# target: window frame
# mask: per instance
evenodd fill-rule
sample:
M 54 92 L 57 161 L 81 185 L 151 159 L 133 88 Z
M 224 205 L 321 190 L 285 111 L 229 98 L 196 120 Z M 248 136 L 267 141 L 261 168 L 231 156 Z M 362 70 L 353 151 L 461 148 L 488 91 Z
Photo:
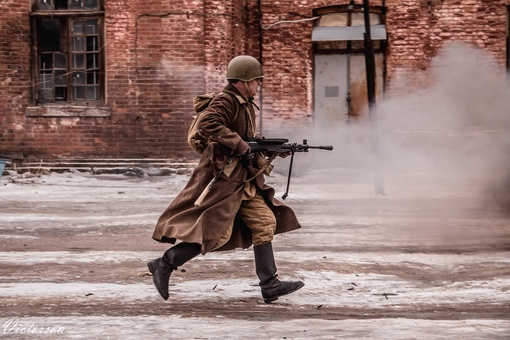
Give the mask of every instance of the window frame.
M 106 89 L 105 78 L 104 21 L 103 0 L 98 0 L 98 9 L 38 9 L 39 0 L 34 0 L 33 9 L 30 16 L 32 31 L 32 92 L 33 104 L 37 106 L 87 106 L 99 107 L 104 105 L 106 97 L 105 90 Z M 90 20 L 92 19 L 97 20 L 97 41 L 98 45 L 97 52 L 98 65 L 97 65 L 99 95 L 97 100 L 90 100 L 86 98 L 86 95 L 84 100 L 74 100 L 72 74 L 80 68 L 73 68 L 72 61 L 73 52 L 72 49 L 72 26 L 74 21 L 79 20 Z M 60 52 L 67 55 L 67 68 L 66 72 L 67 86 L 67 98 L 63 100 L 43 101 L 40 96 L 42 81 L 40 57 L 43 53 L 40 48 L 39 43 L 39 36 L 40 32 L 38 28 L 40 22 L 45 19 L 60 20 L 65 23 L 65 28 L 61 28 L 60 38 L 66 40 L 61 42 Z M 33 113 L 38 110 L 30 110 L 26 112 L 33 115 L 40 115 Z M 85 91 L 89 85 L 85 79 Z M 100 116 L 107 115 L 107 114 L 101 112 Z M 88 115 L 87 113 L 77 115 Z M 53 64 L 52 69 L 56 70 Z M 86 54 L 87 50 L 82 53 Z
M 363 5 L 348 4 L 350 5 L 344 5 L 330 6 L 314 9 L 313 14 L 315 16 L 321 16 L 329 14 L 336 14 L 345 13 L 348 15 L 347 26 L 351 26 L 352 22 L 352 13 L 363 13 Z M 316 42 L 313 45 L 314 53 L 317 54 L 359 54 L 365 52 L 364 47 L 355 47 L 361 43 L 354 44 L 351 40 L 346 40 L 346 48 L 321 48 L 320 44 Z M 370 13 L 379 15 L 381 20 L 381 24 L 386 24 L 386 8 L 382 6 L 370 6 Z M 387 48 L 387 40 L 380 40 L 378 41 L 374 41 L 374 53 L 385 53 Z

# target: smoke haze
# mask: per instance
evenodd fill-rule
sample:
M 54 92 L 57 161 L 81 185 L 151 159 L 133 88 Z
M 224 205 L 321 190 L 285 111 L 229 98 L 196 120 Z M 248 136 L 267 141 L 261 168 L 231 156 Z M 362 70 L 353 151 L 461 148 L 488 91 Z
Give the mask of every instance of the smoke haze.
M 315 127 L 314 136 L 310 140 L 310 144 L 332 144 L 335 149 L 330 155 L 318 150 L 305 156 L 310 160 L 298 162 L 309 168 L 314 164 L 319 168 L 347 168 L 365 171 L 372 176 L 372 171 L 383 175 L 384 183 L 388 185 L 387 194 L 391 195 L 392 180 L 398 177 L 407 177 L 409 186 L 414 183 L 449 184 L 456 183 L 459 188 L 474 181 L 485 190 L 501 184 L 510 173 L 510 163 L 508 155 L 510 142 L 510 110 L 510 92 L 503 69 L 497 66 L 491 56 L 482 51 L 460 43 L 450 43 L 432 61 L 428 73 L 429 87 L 376 102 L 377 130 L 367 117 L 354 122 L 332 122 L 325 127 Z M 374 162 L 373 137 L 378 141 L 380 163 Z M 295 130 L 287 134 L 297 141 L 307 135 Z M 399 79 L 398 87 L 405 88 L 406 79 Z
M 380 118 L 380 129 L 383 142 L 383 156 L 387 166 L 412 170 L 426 170 L 431 173 L 458 174 L 458 172 L 469 173 L 476 172 L 479 176 L 498 168 L 501 159 L 507 150 L 509 139 L 507 131 L 509 125 L 509 92 L 501 68 L 497 68 L 493 60 L 482 51 L 457 43 L 447 46 L 432 62 L 431 68 L 433 83 L 429 88 L 381 103 L 377 112 Z

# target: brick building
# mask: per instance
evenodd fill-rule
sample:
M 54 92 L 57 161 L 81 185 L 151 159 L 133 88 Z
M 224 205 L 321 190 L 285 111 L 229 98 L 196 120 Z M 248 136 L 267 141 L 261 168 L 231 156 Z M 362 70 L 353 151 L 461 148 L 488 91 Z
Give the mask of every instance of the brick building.
M 266 77 L 261 95 L 262 108 L 258 121 L 263 133 L 284 120 L 294 126 L 310 126 L 362 115 L 366 102 L 364 73 L 362 0 L 273 1 L 253 0 L 146 0 L 2 0 L 0 8 L 0 156 L 21 155 L 26 158 L 173 158 L 191 155 L 185 139 L 187 127 L 192 117 L 192 98 L 199 93 L 222 90 L 227 61 L 237 54 L 251 54 L 262 61 Z M 459 40 L 488 51 L 504 72 L 509 63 L 508 40 L 510 0 L 370 0 L 370 16 L 376 61 L 377 93 L 395 95 L 407 90 L 399 87 L 397 79 L 404 76 L 417 79 L 416 86 L 420 86 L 420 75 L 428 71 L 429 63 L 446 41 Z

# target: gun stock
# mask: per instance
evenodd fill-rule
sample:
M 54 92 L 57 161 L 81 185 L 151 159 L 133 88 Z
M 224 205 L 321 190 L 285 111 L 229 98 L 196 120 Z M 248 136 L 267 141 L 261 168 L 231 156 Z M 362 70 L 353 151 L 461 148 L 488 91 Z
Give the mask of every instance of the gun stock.
M 203 202 L 205 198 L 210 191 L 209 185 L 208 185 L 197 199 L 194 203 L 195 208 L 196 207 L 199 207 Z
M 194 203 L 195 208 L 196 207 L 199 207 L 203 202 L 205 198 L 211 190 L 212 187 L 215 181 L 216 181 L 223 171 L 222 169 L 218 174 L 214 176 L 214 177 L 209 183 L 206 187 L 201 194 Z

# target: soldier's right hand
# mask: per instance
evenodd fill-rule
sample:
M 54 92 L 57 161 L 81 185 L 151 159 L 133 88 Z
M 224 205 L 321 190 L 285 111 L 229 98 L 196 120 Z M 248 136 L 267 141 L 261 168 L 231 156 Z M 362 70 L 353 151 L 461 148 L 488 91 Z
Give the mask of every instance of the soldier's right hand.
M 234 155 L 237 156 L 241 156 L 250 153 L 250 148 L 247 143 L 243 140 L 241 139 L 236 148 L 234 151 Z

